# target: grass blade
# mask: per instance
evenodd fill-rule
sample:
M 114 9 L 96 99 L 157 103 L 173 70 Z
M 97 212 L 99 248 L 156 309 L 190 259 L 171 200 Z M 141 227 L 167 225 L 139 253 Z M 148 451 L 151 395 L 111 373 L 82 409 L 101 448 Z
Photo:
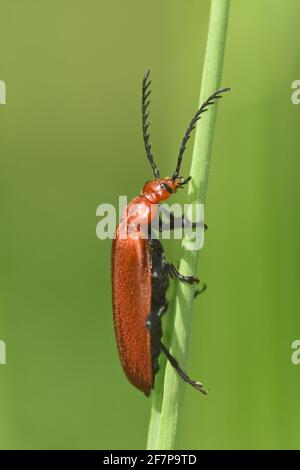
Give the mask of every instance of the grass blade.
M 152 399 L 152 406 L 147 445 L 148 449 L 169 450 L 176 449 L 178 434 L 178 425 L 183 398 L 185 384 L 178 376 L 170 364 L 166 364 L 165 359 L 162 358 L 160 372 L 156 380 L 156 384 Z M 201 84 L 200 105 L 214 92 L 220 87 L 222 72 L 230 0 L 212 0 L 211 7 L 206 52 Z M 217 111 L 217 105 L 213 105 L 209 110 L 196 128 L 195 139 L 190 173 L 192 180 L 189 186 L 188 203 L 205 202 L 207 190 L 214 130 Z M 170 337 L 170 350 L 184 369 L 186 369 L 187 364 L 191 325 L 193 298 L 193 289 L 189 286 L 177 283 L 176 297 L 169 315 L 164 337 L 165 342 Z M 185 238 L 182 243 L 179 271 L 184 274 L 197 273 L 199 251 L 191 251 L 187 246 L 188 242 Z M 199 399 L 203 398 L 199 394 Z

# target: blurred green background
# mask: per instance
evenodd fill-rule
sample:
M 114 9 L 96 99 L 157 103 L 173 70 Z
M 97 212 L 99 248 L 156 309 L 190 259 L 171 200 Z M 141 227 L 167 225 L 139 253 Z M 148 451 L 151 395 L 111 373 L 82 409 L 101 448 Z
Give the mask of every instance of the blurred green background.
M 140 83 L 147 65 L 152 68 L 152 143 L 163 176 L 173 170 L 177 152 L 184 130 L 197 106 L 206 39 L 210 2 L 206 0 L 125 1 L 73 0 L 2 0 L 0 6 L 0 78 L 7 84 L 7 105 L 0 105 L 0 309 L 0 338 L 7 344 L 7 365 L 0 366 L 0 448 L 87 448 L 132 449 L 145 447 L 151 401 L 127 383 L 118 359 L 113 332 L 110 285 L 110 242 L 96 239 L 96 207 L 104 202 L 117 204 L 120 193 L 132 198 L 152 175 L 143 149 L 140 125 Z M 187 387 L 180 433 L 180 448 L 300 448 L 299 428 L 300 416 L 300 366 L 291 365 L 291 342 L 300 338 L 300 277 L 299 216 L 300 188 L 299 127 L 300 107 L 291 104 L 291 82 L 300 78 L 300 3 L 296 0 L 232 0 L 222 85 L 233 87 L 219 108 L 206 213 L 209 228 L 201 257 L 200 276 L 209 286 L 208 292 L 195 303 L 189 367 L 190 376 L 200 377 L 211 390 L 206 399 Z M 168 257 L 178 258 L 179 244 L 168 243 Z M 187 177 L 192 147 L 190 142 L 182 172 Z

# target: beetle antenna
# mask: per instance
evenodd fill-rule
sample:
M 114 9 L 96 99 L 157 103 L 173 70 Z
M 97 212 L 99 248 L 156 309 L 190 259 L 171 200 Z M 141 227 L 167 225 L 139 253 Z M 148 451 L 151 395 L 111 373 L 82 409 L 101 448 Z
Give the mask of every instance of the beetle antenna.
M 191 121 L 187 129 L 183 138 L 178 157 L 177 164 L 175 171 L 172 177 L 173 181 L 178 177 L 183 156 L 186 146 L 187 142 L 190 137 L 192 132 L 196 125 L 198 120 L 201 118 L 202 114 L 208 110 L 208 106 L 213 105 L 216 101 L 216 100 L 221 98 L 223 96 L 220 94 L 230 90 L 230 88 L 222 88 L 213 93 L 201 106 L 197 111 Z
M 149 114 L 148 107 L 150 103 L 149 97 L 151 93 L 150 86 L 152 80 L 148 80 L 150 75 L 150 69 L 148 69 L 145 74 L 142 83 L 142 124 L 144 144 L 147 156 L 153 171 L 155 177 L 157 180 L 160 176 L 159 171 L 155 163 L 151 148 L 151 144 L 149 141 L 150 134 L 148 133 L 148 129 L 150 125 L 148 120 Z

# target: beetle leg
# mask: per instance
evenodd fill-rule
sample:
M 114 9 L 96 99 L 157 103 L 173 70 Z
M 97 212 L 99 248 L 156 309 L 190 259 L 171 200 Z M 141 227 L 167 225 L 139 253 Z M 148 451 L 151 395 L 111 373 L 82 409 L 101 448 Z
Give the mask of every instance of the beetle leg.
M 161 317 L 167 310 L 168 306 L 168 302 L 165 303 L 165 304 L 161 306 L 157 313 L 157 317 Z
M 181 378 L 199 391 L 205 395 L 209 392 L 208 391 L 204 389 L 204 387 L 202 383 L 197 381 L 191 380 L 183 370 L 182 370 L 177 361 L 170 353 L 167 348 L 166 348 L 162 342 L 160 342 L 160 346 L 162 351 L 165 355 L 168 360 L 173 367 L 181 377 Z
M 191 222 L 182 215 L 182 217 L 177 217 L 175 218 L 173 213 L 172 212 L 168 214 L 170 218 L 169 222 L 163 222 L 163 221 L 160 215 L 159 220 L 159 231 L 160 233 L 165 230 L 174 230 L 180 228 L 192 228 L 194 229 L 199 227 L 203 227 L 203 226 L 202 222 Z M 208 228 L 206 224 L 204 224 L 204 231 Z
M 181 281 L 184 282 L 191 284 L 196 284 L 200 282 L 199 279 L 193 276 L 185 275 L 183 275 L 180 273 L 178 271 L 172 263 L 166 263 L 167 268 L 169 273 L 172 277 L 175 277 Z

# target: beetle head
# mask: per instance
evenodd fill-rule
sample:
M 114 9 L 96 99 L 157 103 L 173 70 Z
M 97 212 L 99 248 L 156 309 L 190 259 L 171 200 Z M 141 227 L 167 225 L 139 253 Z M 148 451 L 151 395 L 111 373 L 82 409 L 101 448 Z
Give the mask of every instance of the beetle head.
M 147 198 L 151 203 L 155 204 L 159 204 L 160 202 L 169 198 L 171 194 L 176 193 L 177 189 L 182 187 L 190 181 L 191 177 L 189 177 L 186 179 L 182 177 L 179 177 L 173 180 L 173 179 L 169 177 L 164 177 L 166 178 L 161 178 L 146 182 L 142 189 L 141 194 Z

